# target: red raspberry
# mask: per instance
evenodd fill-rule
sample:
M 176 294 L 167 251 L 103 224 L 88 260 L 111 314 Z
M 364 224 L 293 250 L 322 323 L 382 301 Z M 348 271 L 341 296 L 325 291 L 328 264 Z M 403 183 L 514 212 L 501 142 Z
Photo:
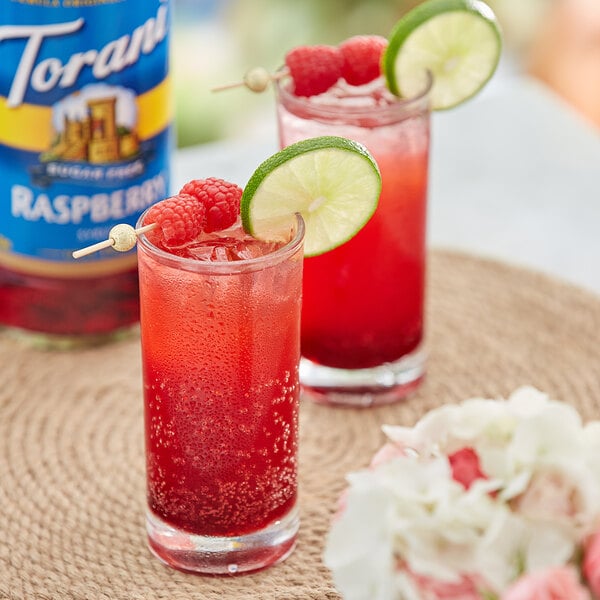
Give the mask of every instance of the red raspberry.
M 178 246 L 195 239 L 203 229 L 206 219 L 206 210 L 203 204 L 199 203 L 196 198 L 188 194 L 179 194 L 166 199 L 156 204 L 149 209 L 144 220 L 144 224 L 158 223 L 158 227 L 147 233 L 148 239 L 158 247 L 171 246 Z
M 343 60 L 342 69 L 342 77 L 350 84 L 356 86 L 366 84 L 380 76 L 381 72 L 381 61 L 382 55 L 387 46 L 388 42 L 386 38 L 374 35 L 359 35 L 350 38 L 343 42 L 339 46 L 339 50 Z
M 285 57 L 285 63 L 294 82 L 294 95 L 307 97 L 320 94 L 326 91 L 338 81 L 342 74 L 343 59 L 338 49 L 332 46 L 320 45 L 313 46 L 303 46 L 295 48 L 288 52 Z
M 217 178 L 209 178 L 204 180 L 193 180 L 184 185 L 180 193 L 189 194 L 198 200 L 206 208 L 206 223 L 203 231 L 210 232 L 222 230 L 234 224 L 238 217 L 240 209 L 240 201 L 243 191 L 239 186 Z

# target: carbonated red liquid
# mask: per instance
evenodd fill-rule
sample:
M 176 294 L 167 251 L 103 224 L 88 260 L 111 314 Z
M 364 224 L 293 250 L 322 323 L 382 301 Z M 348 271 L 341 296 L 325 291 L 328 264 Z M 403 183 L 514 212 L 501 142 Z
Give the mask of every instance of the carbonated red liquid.
M 141 292 L 141 325 L 144 377 L 148 497 L 150 510 L 173 528 L 204 536 L 236 536 L 258 531 L 290 512 L 297 500 L 297 462 L 299 326 L 302 259 L 301 248 L 286 258 L 273 261 L 280 245 L 264 245 L 236 229 L 174 251 L 180 256 L 156 256 L 143 247 L 139 251 L 139 269 Z

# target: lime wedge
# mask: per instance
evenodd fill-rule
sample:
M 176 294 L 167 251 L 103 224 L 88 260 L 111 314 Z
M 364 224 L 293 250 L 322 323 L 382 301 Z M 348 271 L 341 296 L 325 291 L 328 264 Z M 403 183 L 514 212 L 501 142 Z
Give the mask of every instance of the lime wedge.
M 432 76 L 431 105 L 434 110 L 448 109 L 461 103 L 475 95 L 492 76 L 499 62 L 502 45 L 501 33 L 493 12 L 485 3 L 478 0 L 426 0 L 405 15 L 395 26 L 390 36 L 388 46 L 383 57 L 383 69 L 389 89 L 398 96 L 411 97 L 423 92 L 427 85 L 428 71 Z
M 306 230 L 304 252 L 307 257 L 324 253 L 348 241 L 366 224 L 376 209 L 381 189 L 381 177 L 377 164 L 365 147 L 358 143 L 341 137 L 325 136 L 300 141 L 285 148 L 264 161 L 256 170 L 247 183 L 241 199 L 241 215 L 244 229 L 258 239 L 272 239 L 274 233 L 291 224 L 297 212 L 304 218 Z

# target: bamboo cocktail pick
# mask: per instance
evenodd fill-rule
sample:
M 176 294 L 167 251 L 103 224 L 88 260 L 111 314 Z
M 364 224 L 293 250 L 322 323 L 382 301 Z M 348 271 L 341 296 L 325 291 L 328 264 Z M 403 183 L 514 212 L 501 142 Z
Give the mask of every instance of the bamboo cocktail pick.
M 277 80 L 281 79 L 289 74 L 289 69 L 284 68 L 272 74 L 262 67 L 255 67 L 246 72 L 243 78 L 243 81 L 218 86 L 211 89 L 212 92 L 217 92 L 244 86 L 250 90 L 259 93 L 264 91 L 271 81 Z
M 137 229 L 128 224 L 123 223 L 115 226 L 110 230 L 108 239 L 102 241 L 75 251 L 72 254 L 73 258 L 77 259 L 88 255 L 106 248 L 112 247 L 115 251 L 124 252 L 129 251 L 136 245 L 138 236 L 142 234 L 150 231 L 156 227 L 158 223 L 152 223 Z

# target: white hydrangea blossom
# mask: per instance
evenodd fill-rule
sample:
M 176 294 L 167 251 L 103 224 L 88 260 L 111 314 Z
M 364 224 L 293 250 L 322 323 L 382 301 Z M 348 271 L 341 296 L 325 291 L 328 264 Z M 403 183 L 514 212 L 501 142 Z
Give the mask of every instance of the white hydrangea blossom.
M 474 485 L 467 491 L 452 479 L 448 462 L 442 457 L 425 460 L 407 456 L 395 458 L 373 469 L 351 474 L 348 479 L 350 485 L 344 509 L 332 526 L 325 555 L 325 564 L 332 570 L 336 585 L 346 600 L 366 598 L 384 600 L 397 598 L 397 586 L 403 577 L 396 578 L 398 560 L 404 560 L 412 573 L 453 582 L 460 582 L 460 573 L 466 564 L 475 564 L 479 546 L 490 530 L 498 528 L 505 519 L 507 508 L 491 499 L 489 482 L 482 481 Z M 411 583 L 406 577 L 403 583 L 405 590 L 403 597 L 411 598 Z
M 376 458 L 371 468 L 349 475 L 345 505 L 332 525 L 324 558 L 345 600 L 421 600 L 415 576 L 455 583 L 473 575 L 488 591 L 499 592 L 520 573 L 565 564 L 573 557 L 577 540 L 600 525 L 600 421 L 583 425 L 577 411 L 569 405 L 552 400 L 534 388 L 528 387 L 516 391 L 506 400 L 471 399 L 457 405 L 444 406 L 425 415 L 414 427 L 384 426 L 385 433 L 396 446 L 396 452 L 385 449 Z M 465 448 L 474 449 L 486 479 L 477 479 L 466 489 L 453 479 L 448 455 Z

